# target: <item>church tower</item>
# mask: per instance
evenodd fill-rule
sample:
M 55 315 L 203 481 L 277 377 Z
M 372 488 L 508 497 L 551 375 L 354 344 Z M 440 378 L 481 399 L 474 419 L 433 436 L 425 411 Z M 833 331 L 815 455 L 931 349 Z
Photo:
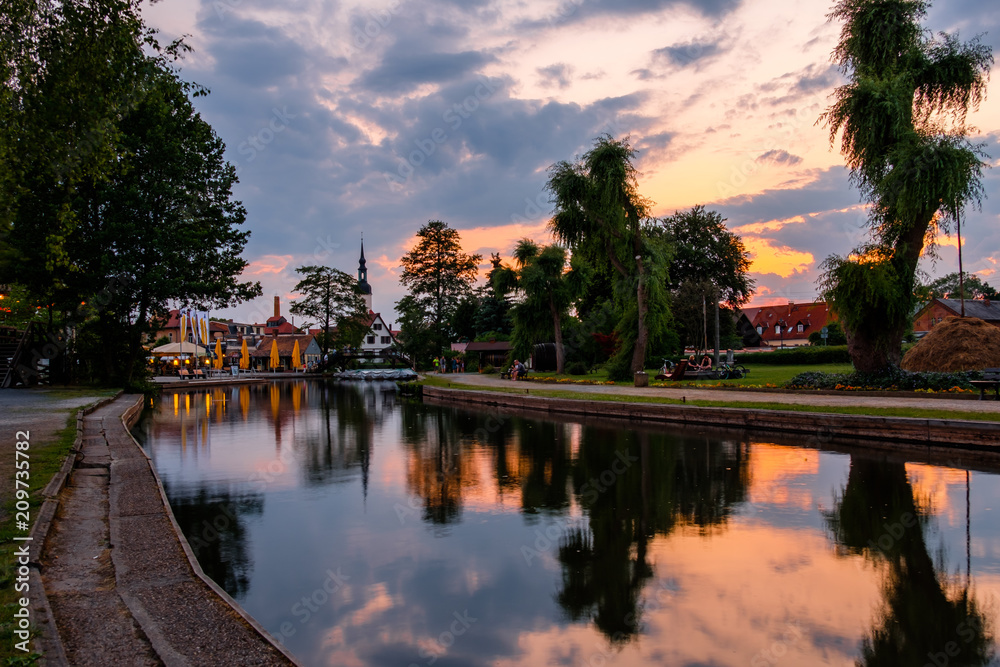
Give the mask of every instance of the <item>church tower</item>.
M 363 238 L 361 244 L 361 252 L 359 260 L 358 275 L 358 282 L 362 297 L 369 311 L 373 310 L 372 305 L 372 290 L 367 280 L 367 271 L 363 245 Z

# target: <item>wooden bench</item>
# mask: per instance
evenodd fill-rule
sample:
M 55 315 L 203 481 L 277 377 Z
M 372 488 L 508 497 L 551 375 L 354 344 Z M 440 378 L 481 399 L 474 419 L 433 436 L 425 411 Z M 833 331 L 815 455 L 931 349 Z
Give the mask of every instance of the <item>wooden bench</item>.
M 512 368 L 508 367 L 507 369 L 503 369 L 500 374 L 500 379 L 512 379 L 512 373 L 511 375 Z M 529 373 L 529 369 L 525 368 L 525 370 L 520 373 L 517 379 L 519 380 L 523 380 L 527 378 Z
M 188 370 L 184 369 L 179 369 L 177 373 L 179 378 L 182 380 L 187 380 L 191 378 L 191 375 Z
M 194 378 L 199 378 L 204 379 L 207 377 L 202 369 L 194 369 L 192 374 Z
M 989 368 L 983 370 L 983 380 L 970 380 L 972 385 L 980 390 L 980 395 L 979 400 L 982 400 L 987 389 L 993 388 L 995 392 L 995 400 L 1000 400 L 1000 368 Z

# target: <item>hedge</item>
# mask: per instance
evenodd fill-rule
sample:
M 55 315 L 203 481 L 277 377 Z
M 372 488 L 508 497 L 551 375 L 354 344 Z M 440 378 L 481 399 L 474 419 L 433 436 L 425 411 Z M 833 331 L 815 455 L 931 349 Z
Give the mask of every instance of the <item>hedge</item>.
M 799 365 L 845 363 L 851 363 L 847 345 L 841 346 L 813 347 L 798 347 L 779 350 L 773 352 L 745 353 L 737 356 L 736 361 L 744 365 Z

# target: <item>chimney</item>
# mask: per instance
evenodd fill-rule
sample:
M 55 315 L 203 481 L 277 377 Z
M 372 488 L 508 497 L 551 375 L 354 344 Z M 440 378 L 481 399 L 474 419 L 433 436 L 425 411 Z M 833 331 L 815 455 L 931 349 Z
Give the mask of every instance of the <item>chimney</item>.
M 280 317 L 280 299 L 278 295 L 274 295 L 274 317 L 276 318 Z

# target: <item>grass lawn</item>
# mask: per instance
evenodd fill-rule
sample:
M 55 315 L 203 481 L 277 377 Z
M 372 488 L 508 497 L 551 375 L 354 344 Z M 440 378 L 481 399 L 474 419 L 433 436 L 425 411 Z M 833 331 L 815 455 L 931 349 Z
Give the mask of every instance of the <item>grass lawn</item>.
M 752 365 L 742 364 L 748 369 L 749 373 L 746 377 L 738 380 L 695 380 L 678 382 L 664 381 L 670 386 L 692 387 L 721 385 L 738 387 L 743 386 L 766 386 L 770 385 L 781 386 L 800 373 L 814 371 L 829 373 L 849 373 L 853 371 L 853 365 L 846 364 L 791 365 L 787 366 L 775 365 Z M 585 379 L 607 381 L 607 373 L 602 369 L 582 376 L 576 376 L 565 374 L 559 375 L 553 372 L 539 373 L 530 372 L 530 376 L 535 377 L 568 378 L 574 380 Z M 659 369 L 645 369 L 652 378 L 659 373 Z

